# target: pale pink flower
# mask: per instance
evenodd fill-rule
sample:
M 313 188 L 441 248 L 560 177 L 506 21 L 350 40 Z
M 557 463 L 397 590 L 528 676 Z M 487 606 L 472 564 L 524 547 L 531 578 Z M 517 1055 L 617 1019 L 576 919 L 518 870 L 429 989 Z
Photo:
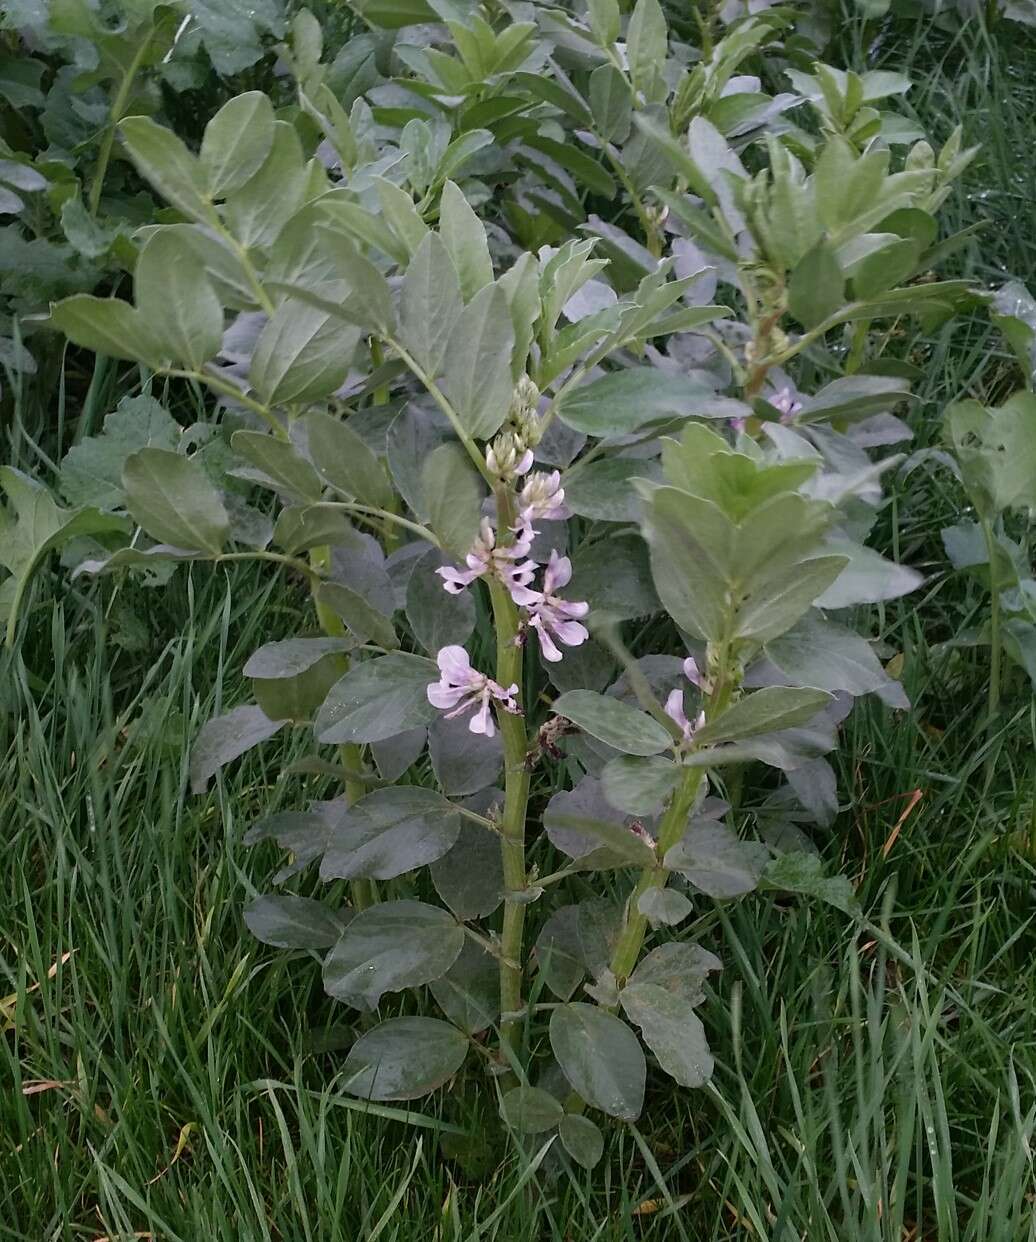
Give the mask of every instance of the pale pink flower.
M 588 630 L 578 621 L 589 613 L 589 603 L 565 601 L 554 594 L 571 580 L 572 568 L 569 558 L 560 556 L 554 549 L 544 570 L 542 590 L 531 590 L 524 583 L 510 588 L 513 600 L 527 611 L 529 627 L 537 631 L 542 657 L 552 663 L 564 658 L 555 641 L 568 646 L 578 646 L 588 639 Z
M 482 518 L 479 536 L 465 558 L 467 570 L 447 566 L 435 570 L 444 580 L 444 589 L 451 594 L 458 594 L 478 578 L 492 572 L 511 589 L 513 585 L 525 586 L 532 581 L 536 568 L 535 562 L 521 560 L 527 557 L 531 548 L 532 532 L 521 532 L 511 544 L 499 548 L 496 543 L 496 532 L 488 518 Z
M 491 706 L 495 700 L 503 710 L 516 715 L 519 711 L 515 699 L 518 692 L 517 683 L 505 689 L 485 675 L 472 668 L 467 652 L 459 645 L 450 645 L 440 649 L 437 655 L 437 662 L 440 672 L 440 682 L 428 684 L 426 693 L 430 704 L 446 712 L 446 718 L 451 719 L 463 714 L 473 708 L 477 709 L 468 726 L 472 733 L 493 737 L 496 731 Z
M 802 408 L 802 403 L 796 400 L 789 385 L 766 397 L 769 404 L 778 411 L 781 424 L 787 424 L 792 422 L 795 416 Z M 745 431 L 747 423 L 747 417 L 736 417 L 729 420 L 729 424 L 734 431 L 738 433 Z
M 682 687 L 677 687 L 669 695 L 666 701 L 664 710 L 669 717 L 681 729 L 684 743 L 690 742 L 696 733 L 705 723 L 705 713 L 701 711 L 693 722 L 689 721 L 684 708 L 683 691 Z
M 786 386 L 768 398 L 769 404 L 779 411 L 781 424 L 788 424 L 802 408 L 802 403 L 794 399 L 790 386 Z
M 713 686 L 711 679 L 702 674 L 694 657 L 692 656 L 685 659 L 683 663 L 683 673 L 689 682 L 705 694 L 711 694 Z

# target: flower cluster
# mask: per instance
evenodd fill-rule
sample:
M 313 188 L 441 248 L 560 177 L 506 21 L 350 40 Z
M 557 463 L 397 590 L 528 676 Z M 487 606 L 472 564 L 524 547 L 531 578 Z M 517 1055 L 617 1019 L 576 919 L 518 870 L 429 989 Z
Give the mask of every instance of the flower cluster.
M 487 452 L 487 464 L 495 475 L 512 479 L 527 475 L 517 495 L 517 523 L 509 530 L 510 540 L 501 542 L 498 530 L 487 516 L 482 520 L 478 537 L 465 557 L 465 568 L 446 566 L 437 569 L 446 591 L 456 595 L 481 577 L 491 577 L 503 584 L 522 612 L 525 628 L 536 633 L 543 659 L 555 663 L 564 657 L 560 646 L 575 647 L 588 640 L 588 631 L 581 622 L 590 609 L 586 602 L 564 600 L 557 593 L 569 583 L 572 575 L 571 560 L 552 549 L 538 588 L 533 583 L 541 567 L 532 556 L 533 541 L 539 533 L 534 523 L 567 518 L 571 514 L 565 504 L 560 471 L 529 473 L 532 457 L 531 450 L 522 450 L 520 439 L 511 432 L 501 434 Z M 441 649 L 437 657 L 442 678 L 428 687 L 429 702 L 455 716 L 477 705 L 479 709 L 469 725 L 471 731 L 492 736 L 495 731 L 489 705 L 495 700 L 505 711 L 518 711 L 514 698 L 518 691 L 517 685 L 506 690 L 473 669 L 461 647 L 449 646 Z
M 565 601 L 554 593 L 568 584 L 573 573 L 569 557 L 561 557 L 553 549 L 544 571 L 541 590 L 533 590 L 523 584 L 512 587 L 511 594 L 514 601 L 526 610 L 529 626 L 537 632 L 542 657 L 551 662 L 558 662 L 564 657 L 555 640 L 567 646 L 577 646 L 585 642 L 589 634 L 580 621 L 589 611 L 589 603 Z
M 491 738 L 495 735 L 495 724 L 490 705 L 495 701 L 507 712 L 517 714 L 518 710 L 515 696 L 519 693 L 517 683 L 505 689 L 485 675 L 472 668 L 467 652 L 459 645 L 449 645 L 439 650 L 437 657 L 441 680 L 428 686 L 427 697 L 432 705 L 446 712 L 447 720 L 461 715 L 474 708 L 478 708 L 469 723 L 469 731 Z
M 495 576 L 511 590 L 528 585 L 532 581 L 537 567 L 534 561 L 524 560 L 530 553 L 534 532 L 529 528 L 522 528 L 511 543 L 498 547 L 496 531 L 488 518 L 483 518 L 478 537 L 465 558 L 466 570 L 445 566 L 435 571 L 444 579 L 444 587 L 450 594 L 458 594 L 478 578 L 487 575 Z
M 788 425 L 802 409 L 802 403 L 795 399 L 790 386 L 786 386 L 775 393 L 766 398 L 769 404 L 778 411 L 781 424 Z M 740 432 L 745 430 L 747 418 L 734 418 L 729 421 L 735 431 Z
M 676 687 L 670 693 L 665 704 L 665 712 L 681 730 L 685 744 L 693 740 L 695 733 L 705 724 L 705 713 L 701 710 L 693 722 L 688 719 L 684 706 L 683 687 Z M 712 688 L 710 680 L 702 675 L 694 658 L 689 656 L 683 663 L 683 673 L 689 682 L 704 693 L 710 693 Z

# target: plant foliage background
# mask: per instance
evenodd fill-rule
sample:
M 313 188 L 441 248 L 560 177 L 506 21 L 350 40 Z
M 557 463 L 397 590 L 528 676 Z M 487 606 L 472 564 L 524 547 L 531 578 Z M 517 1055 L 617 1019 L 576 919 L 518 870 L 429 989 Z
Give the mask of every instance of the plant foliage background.
M 0 1013 L 10 1074 L 0 1178 L 13 1236 L 426 1236 L 1030 1236 L 1031 1069 L 1026 901 L 1032 844 L 1031 683 L 1036 657 L 1028 516 L 1036 491 L 1030 240 L 1015 224 L 1031 183 L 1012 154 L 1028 130 L 1025 13 L 677 12 L 644 0 L 634 8 L 364 4 L 355 10 L 61 4 L 6 9 L 0 190 L 7 465 L 2 466 L 5 798 L 11 864 Z

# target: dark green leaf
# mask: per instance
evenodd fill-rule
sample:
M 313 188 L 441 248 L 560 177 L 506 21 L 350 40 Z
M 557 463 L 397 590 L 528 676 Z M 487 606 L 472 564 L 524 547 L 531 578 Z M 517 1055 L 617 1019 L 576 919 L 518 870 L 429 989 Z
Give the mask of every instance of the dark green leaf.
M 321 743 L 372 742 L 382 740 L 419 725 L 428 723 L 436 718 L 437 710 L 428 703 L 427 686 L 438 679 L 438 669 L 433 661 L 409 654 L 394 653 L 357 664 L 333 687 L 318 716 L 315 726 L 316 737 Z
M 318 601 L 333 611 L 345 624 L 357 643 L 372 642 L 382 647 L 391 649 L 399 646 L 392 620 L 370 604 L 364 594 L 337 582 L 323 582 L 318 591 Z
M 437 781 L 444 792 L 453 797 L 462 797 L 474 794 L 493 785 L 499 775 L 503 762 L 502 744 L 499 736 L 489 737 L 471 732 L 465 719 L 457 718 L 452 720 L 442 717 L 429 727 L 429 755 Z
M 301 723 L 309 723 L 342 672 L 342 659 L 336 654 L 326 654 L 308 668 L 293 675 L 267 679 L 252 678 L 252 687 L 257 703 L 271 720 L 289 720 Z
M 589 601 L 592 615 L 608 615 L 616 620 L 625 620 L 646 616 L 659 611 L 661 606 L 653 584 L 646 546 L 638 535 L 604 539 L 576 552 L 573 557 L 573 576 L 566 593 L 569 598 Z
M 566 1114 L 559 1124 L 559 1136 L 567 1154 L 582 1167 L 589 1170 L 595 1167 L 603 1156 L 604 1142 L 600 1129 L 589 1118 L 576 1114 Z
M 223 766 L 276 734 L 286 722 L 270 720 L 258 705 L 244 705 L 209 721 L 203 726 L 191 751 L 190 770 L 191 790 L 195 793 L 203 792 L 209 779 Z
M 223 333 L 223 311 L 197 254 L 176 231 L 157 230 L 147 239 L 139 255 L 134 274 L 134 290 L 138 313 L 160 343 L 163 354 L 190 370 L 197 371 L 220 351 Z
M 390 1019 L 362 1035 L 350 1049 L 344 1067 L 344 1088 L 354 1095 L 369 1100 L 402 1100 L 418 1098 L 428 1094 L 444 1084 L 460 1069 L 468 1050 L 468 1041 L 463 1034 L 445 1022 L 423 1017 L 403 1017 Z
M 466 939 L 463 949 L 447 973 L 429 985 L 434 998 L 450 1021 L 469 1034 L 476 1034 L 490 1027 L 499 1016 L 499 965 L 495 958 L 472 940 Z
M 274 140 L 274 110 L 267 96 L 258 91 L 251 91 L 231 99 L 219 109 L 206 126 L 200 153 L 201 164 L 211 198 L 223 198 L 227 192 L 240 188 L 257 172 L 268 156 Z
M 266 405 L 306 404 L 331 395 L 345 382 L 361 330 L 315 307 L 288 299 L 280 305 L 265 325 L 255 346 L 249 369 L 249 382 Z
M 662 803 L 674 789 L 680 777 L 680 767 L 671 760 L 660 755 L 646 757 L 622 755 L 609 761 L 602 770 L 601 777 L 604 793 L 609 802 L 620 810 L 633 815 L 649 815 L 658 811 Z
M 473 592 L 447 593 L 436 569 L 449 561 L 432 548 L 427 554 L 418 558 L 409 578 L 406 595 L 406 615 L 415 637 L 426 651 L 434 655 L 444 646 L 452 644 L 464 645 L 474 630 L 476 609 Z
M 684 894 L 672 887 L 661 888 L 651 887 L 644 892 L 637 903 L 637 910 L 646 917 L 651 927 L 656 928 L 660 926 L 675 926 L 686 919 L 693 911 L 692 903 Z
M 119 124 L 119 132 L 129 154 L 141 175 L 154 186 L 165 199 L 189 217 L 207 224 L 216 224 L 217 217 L 206 190 L 204 172 L 199 162 L 174 133 L 145 116 L 125 117 Z
M 455 325 L 450 337 L 445 360 L 444 389 L 467 433 L 477 439 L 488 439 L 498 431 L 508 413 L 513 391 L 511 367 L 514 329 L 506 293 L 497 283 L 482 288 L 465 308 Z
M 0 509 L 0 563 L 13 575 L 0 586 L 0 611 L 7 619 L 7 646 L 12 646 L 21 605 L 35 570 L 52 551 L 80 536 L 124 532 L 126 525 L 125 519 L 91 508 L 72 511 L 60 508 L 44 485 L 11 466 L 2 466 L 0 470 L 0 487 L 8 500 L 9 510 Z
M 262 482 L 267 480 L 280 491 L 295 500 L 315 502 L 321 499 L 323 488 L 319 477 L 313 467 L 290 442 L 267 433 L 243 430 L 234 433 L 231 442 L 233 449 L 258 471 Z
M 634 523 L 640 520 L 643 502 L 630 480 L 643 479 L 660 482 L 660 471 L 657 463 L 651 460 L 621 457 L 613 457 L 591 462 L 585 467 L 578 468 L 571 477 L 564 480 L 565 499 L 568 507 L 575 513 L 595 520 Z
M 556 1098 L 544 1090 L 529 1086 L 517 1086 L 505 1093 L 501 1101 L 501 1112 L 506 1123 L 521 1134 L 536 1134 L 553 1129 L 564 1118 L 564 1110 Z
M 220 496 L 200 464 L 177 453 L 155 448 L 143 448 L 126 459 L 122 476 L 127 508 L 134 519 L 153 538 L 178 548 L 204 551 L 216 556 L 221 552 L 229 534 L 229 518 Z
M 734 741 L 803 724 L 811 719 L 832 700 L 832 696 L 824 691 L 809 688 L 773 686 L 763 688 L 742 698 L 699 730 L 695 736 L 696 743 L 703 745 Z
M 652 717 L 616 699 L 586 690 L 574 690 L 560 696 L 553 704 L 553 711 L 605 743 L 626 754 L 641 755 L 655 755 L 673 744 L 672 736 Z
M 538 968 L 548 989 L 561 1000 L 568 1001 L 587 974 L 578 929 L 578 905 L 568 905 L 560 908 L 551 915 L 543 926 L 536 941 L 535 951 Z
M 485 286 L 493 281 L 493 268 L 484 226 L 467 201 L 461 190 L 451 181 L 446 181 L 443 188 L 440 206 L 440 235 L 458 276 L 464 301 L 468 302 Z
M 592 1106 L 621 1119 L 633 1122 L 639 1116 L 643 1103 L 646 1075 L 646 1062 L 638 1041 L 630 1028 L 613 1015 L 586 1003 L 567 1003 L 553 1010 L 550 1022 L 550 1041 L 555 1056 L 571 1086 Z
M 683 377 L 670 376 L 646 366 L 617 371 L 574 389 L 563 398 L 558 408 L 558 417 L 573 429 L 601 438 L 628 434 L 649 423 L 690 417 L 703 418 L 729 418 L 745 412 L 739 403 L 717 397 L 713 391 L 702 383 Z
M 844 289 L 845 279 L 833 248 L 826 242 L 821 242 L 805 255 L 792 272 L 788 288 L 788 310 L 805 328 L 813 328 L 841 309 L 844 303 Z
M 331 838 L 321 866 L 321 879 L 358 878 L 391 879 L 441 858 L 454 846 L 460 830 L 461 818 L 454 806 L 435 791 L 417 786 L 397 786 L 376 790 L 355 803 Z
M 629 135 L 632 112 L 632 97 L 629 86 L 623 73 L 611 63 L 597 67 L 590 76 L 589 89 L 589 101 L 596 128 L 606 142 L 624 143 Z
M 449 852 L 431 866 L 431 878 L 438 894 L 459 919 L 468 920 L 486 917 L 496 910 L 503 899 L 504 883 L 499 835 L 469 820 L 463 820 L 457 841 Z
M 137 450 L 147 447 L 173 450 L 179 438 L 180 429 L 168 411 L 151 396 L 123 397 L 116 410 L 106 416 L 101 434 L 85 438 L 71 448 L 61 463 L 60 485 L 64 497 L 75 505 L 92 505 L 102 509 L 111 509 L 123 506 L 122 470 L 127 457 Z
M 711 1078 L 714 1066 L 702 1023 L 686 1000 L 654 984 L 632 982 L 620 991 L 620 1001 L 627 1016 L 640 1028 L 645 1042 L 657 1058 L 662 1069 L 684 1087 L 701 1087 Z
M 383 994 L 427 983 L 446 974 L 459 955 L 465 940 L 463 929 L 448 912 L 417 901 L 387 901 L 364 909 L 351 921 L 340 939 L 328 955 L 324 965 L 324 987 L 331 996 L 359 1009 L 376 1009 Z
M 713 898 L 728 898 L 742 895 L 756 888 L 770 856 L 769 851 L 761 843 L 744 841 L 718 822 L 706 819 L 694 820 L 682 839 L 665 854 L 664 864 L 667 869 L 681 872 L 692 885 Z
M 283 640 L 264 645 L 249 658 L 242 671 L 246 677 L 269 679 L 289 678 L 305 671 L 330 654 L 348 651 L 353 644 L 347 639 L 323 637 Z
M 766 865 L 760 884 L 761 888 L 796 893 L 823 901 L 851 916 L 857 916 L 861 911 L 850 880 L 844 875 L 829 876 L 825 875 L 822 861 L 817 855 L 806 852 L 790 852 L 781 854 Z
M 679 996 L 692 1006 L 698 1005 L 705 997 L 703 984 L 709 974 L 722 970 L 722 963 L 715 955 L 693 943 L 670 941 L 651 950 L 642 958 L 631 977 L 631 982 L 656 985 Z
M 483 491 L 481 480 L 464 449 L 456 443 L 447 443 L 435 448 L 421 464 L 421 490 L 429 523 L 443 547 L 462 557 L 470 550 L 478 535 Z
M 337 942 L 346 923 L 319 901 L 292 895 L 264 895 L 255 899 L 244 911 L 244 920 L 250 932 L 262 943 L 285 949 L 318 949 L 327 948 Z
M 138 311 L 128 303 L 114 298 L 99 298 L 85 294 L 76 294 L 51 306 L 50 322 L 75 344 L 99 354 L 130 361 L 141 361 L 158 370 L 164 365 L 168 357 L 163 347 Z
M 386 508 L 392 505 L 392 491 L 381 463 L 365 442 L 342 420 L 326 413 L 313 412 L 305 416 L 304 424 L 310 458 L 325 481 L 346 497 L 375 508 Z
M 445 355 L 450 335 L 463 309 L 463 300 L 456 268 L 444 243 L 438 234 L 427 231 L 406 271 L 400 299 L 400 340 L 429 376 L 434 377 L 439 374 Z

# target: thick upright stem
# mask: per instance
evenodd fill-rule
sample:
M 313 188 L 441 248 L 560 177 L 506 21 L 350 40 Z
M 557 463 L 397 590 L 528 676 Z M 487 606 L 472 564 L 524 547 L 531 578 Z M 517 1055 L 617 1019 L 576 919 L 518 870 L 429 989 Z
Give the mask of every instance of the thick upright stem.
M 652 888 L 663 889 L 666 885 L 670 874 L 661 864 L 656 868 L 643 870 L 629 902 L 625 922 L 614 951 L 611 968 L 619 985 L 626 981 L 636 965 L 647 932 L 647 920 L 638 907 L 641 897 Z M 664 858 L 666 851 L 679 841 L 705 775 L 704 768 L 688 768 L 664 815 L 659 828 L 658 851 L 660 859 Z
M 524 716 L 500 712 L 499 719 L 505 762 L 505 799 L 500 825 L 502 860 L 505 896 L 500 965 L 501 1041 L 502 1048 L 517 1052 L 522 1025 L 522 955 L 526 902 L 522 900 L 527 884 L 525 834 L 530 778 L 527 766 L 528 738 Z M 519 706 L 523 679 L 523 651 L 518 642 L 519 634 L 518 611 L 505 586 L 499 581 L 491 580 L 489 585 L 496 633 L 496 679 L 501 686 L 519 685 Z M 497 494 L 499 527 L 501 531 L 508 530 L 513 521 L 509 497 L 500 489 Z

